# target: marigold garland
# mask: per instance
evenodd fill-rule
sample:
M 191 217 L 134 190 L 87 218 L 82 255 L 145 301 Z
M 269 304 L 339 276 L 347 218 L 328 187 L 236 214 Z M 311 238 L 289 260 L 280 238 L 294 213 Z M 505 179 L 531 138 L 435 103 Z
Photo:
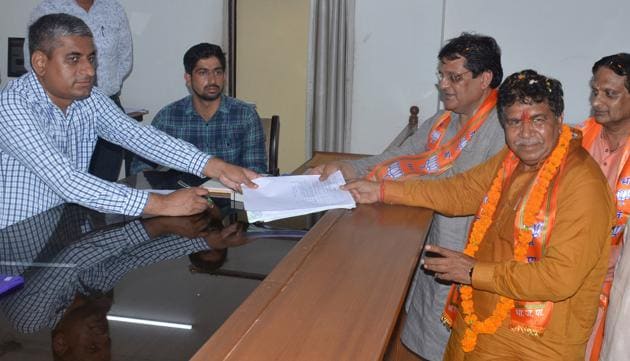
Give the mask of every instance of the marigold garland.
M 494 334 L 507 316 L 514 306 L 514 300 L 501 296 L 497 305 L 490 316 L 481 322 L 474 311 L 473 290 L 471 286 L 462 285 L 459 289 L 461 300 L 461 305 L 467 327 L 461 341 L 461 345 L 464 352 L 469 352 L 475 349 L 478 334 Z M 568 126 L 564 125 L 557 145 L 538 171 L 524 209 L 524 224 L 533 225 L 545 197 L 551 181 L 556 175 L 561 164 L 567 154 L 569 143 L 572 137 L 572 132 Z M 479 213 L 479 217 L 473 224 L 468 243 L 464 251 L 469 256 L 474 257 L 488 229 L 492 223 L 494 214 L 501 195 L 505 174 L 505 160 L 493 182 Z M 518 238 L 514 250 L 514 259 L 521 262 L 526 256 L 529 243 L 532 239 L 532 232 L 528 226 L 518 231 Z M 512 155 L 508 153 L 506 160 Z

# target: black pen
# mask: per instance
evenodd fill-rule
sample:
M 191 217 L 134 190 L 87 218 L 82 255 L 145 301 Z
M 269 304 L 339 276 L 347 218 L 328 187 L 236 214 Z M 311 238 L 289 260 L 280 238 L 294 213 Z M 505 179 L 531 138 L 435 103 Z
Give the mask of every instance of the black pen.
M 178 180 L 177 183 L 179 185 L 184 188 L 191 188 L 191 186 L 186 183 L 182 180 Z M 209 194 L 205 196 L 209 205 L 214 207 L 214 203 Z

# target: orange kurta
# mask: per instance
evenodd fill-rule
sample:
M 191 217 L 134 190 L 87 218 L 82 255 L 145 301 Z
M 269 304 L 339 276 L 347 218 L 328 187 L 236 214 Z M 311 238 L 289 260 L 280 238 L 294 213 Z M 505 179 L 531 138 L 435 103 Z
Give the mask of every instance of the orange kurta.
M 513 261 L 514 218 L 522 196 L 537 172 L 516 169 L 500 199 L 493 223 L 488 230 L 476 256 L 478 260 L 473 276 L 475 310 L 482 320 L 489 316 L 497 303 L 499 295 L 521 300 L 555 302 L 551 319 L 543 336 L 533 336 L 508 330 L 508 318 L 494 335 L 480 335 L 475 350 L 466 354 L 462 351 L 460 343 L 465 327 L 460 312 L 456 318 L 445 356 L 445 360 L 529 359 L 534 360 L 583 360 L 584 349 L 596 316 L 600 290 L 606 271 L 610 244 L 609 237 L 615 214 L 613 199 L 606 180 L 595 162 L 580 145 L 577 139 L 572 141 L 559 188 L 556 221 L 542 260 L 530 264 Z M 386 182 L 384 189 L 384 202 L 427 207 L 444 214 L 456 216 L 474 214 L 490 186 L 506 153 L 505 151 L 468 172 L 440 181 L 424 181 L 412 180 L 402 183 Z

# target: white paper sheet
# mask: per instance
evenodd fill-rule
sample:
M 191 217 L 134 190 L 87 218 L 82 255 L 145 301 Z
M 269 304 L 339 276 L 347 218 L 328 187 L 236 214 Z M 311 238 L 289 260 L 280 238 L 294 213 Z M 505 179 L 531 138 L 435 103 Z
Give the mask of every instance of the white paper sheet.
M 339 187 L 345 183 L 341 172 L 336 172 L 325 181 L 321 182 L 318 175 L 307 175 L 272 177 L 261 177 L 253 181 L 260 186 L 256 189 L 243 188 L 244 204 L 250 222 L 267 221 L 338 208 L 355 208 L 356 204 L 349 192 L 341 190 Z

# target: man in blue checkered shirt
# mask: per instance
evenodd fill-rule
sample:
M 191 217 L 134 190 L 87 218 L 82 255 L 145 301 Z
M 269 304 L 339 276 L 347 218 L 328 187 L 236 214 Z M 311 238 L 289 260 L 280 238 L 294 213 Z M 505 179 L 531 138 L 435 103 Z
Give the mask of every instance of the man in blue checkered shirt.
M 9 83 L 0 93 L 0 227 L 12 224 L 64 202 L 75 203 L 104 212 L 138 215 L 142 213 L 158 215 L 187 215 L 201 212 L 209 206 L 206 200 L 207 190 L 200 188 L 178 190 L 168 195 L 149 193 L 99 179 L 87 172 L 91 156 L 98 136 L 130 150 L 154 162 L 197 175 L 217 178 L 227 186 L 239 190 L 241 185 L 257 187 L 251 180 L 259 176 L 254 172 L 231 164 L 200 151 L 190 144 L 150 127 L 142 127 L 123 113 L 100 89 L 93 87 L 95 76 L 96 54 L 91 31 L 82 20 L 68 14 L 52 14 L 41 17 L 29 27 L 29 42 L 32 71 Z
M 192 94 L 162 108 L 153 119 L 152 126 L 175 137 L 189 142 L 208 154 L 212 154 L 221 158 L 228 162 L 263 173 L 267 171 L 264 132 L 258 115 L 253 106 L 223 94 L 226 62 L 225 55 L 219 46 L 207 43 L 200 43 L 190 48 L 184 55 L 185 81 Z M 136 156 L 130 168 L 133 175 L 141 170 L 155 168 L 155 164 Z

